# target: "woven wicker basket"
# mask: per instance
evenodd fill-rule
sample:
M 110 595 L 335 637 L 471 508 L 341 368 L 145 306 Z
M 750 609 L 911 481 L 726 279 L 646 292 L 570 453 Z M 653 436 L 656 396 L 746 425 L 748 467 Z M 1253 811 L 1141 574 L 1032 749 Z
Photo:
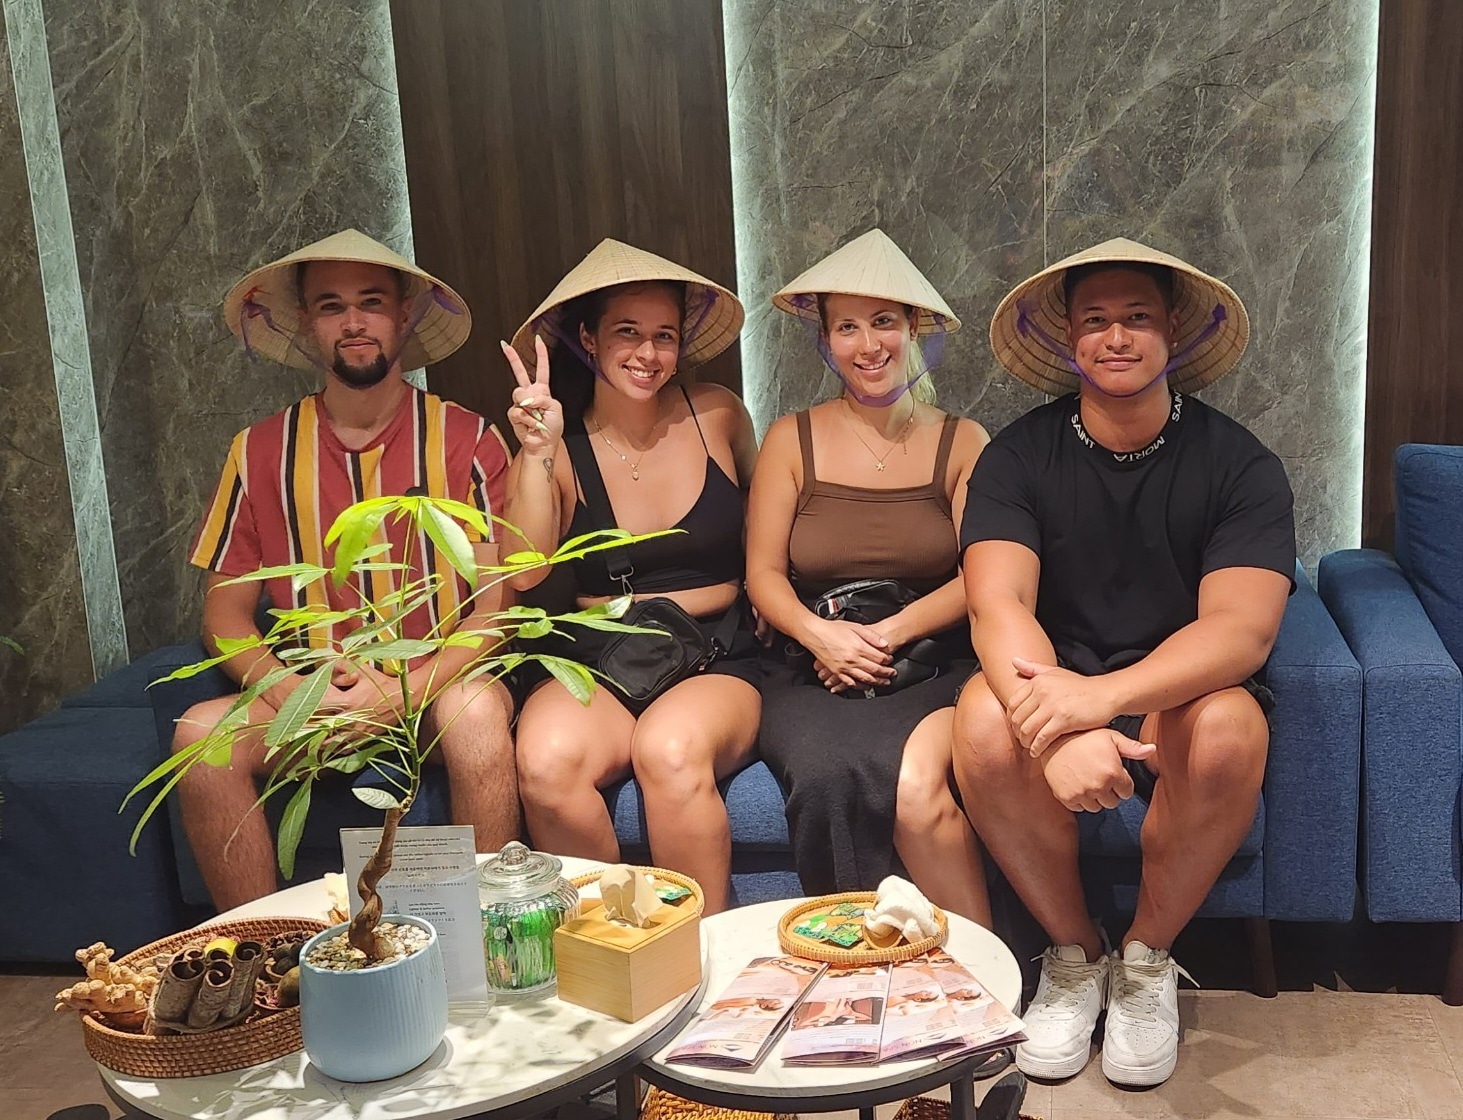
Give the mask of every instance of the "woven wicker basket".
M 771 1114 L 731 1109 L 705 1105 L 682 1098 L 657 1087 L 652 1087 L 647 1094 L 641 1108 L 640 1120 L 798 1120 L 796 1113 L 783 1113 Z
M 950 1108 L 948 1101 L 942 1099 L 923 1097 L 916 1097 L 905 1100 L 892 1120 L 949 1120 Z M 1019 1115 L 1022 1120 L 1043 1120 L 1039 1117 L 1022 1111 Z
M 96 1062 L 118 1072 L 149 1079 L 188 1077 L 227 1072 L 281 1057 L 302 1048 L 299 1010 L 297 1006 L 233 1027 L 195 1034 L 164 1036 L 144 1035 L 114 1030 L 89 1013 L 81 1018 L 86 1050 Z M 320 931 L 327 928 L 323 922 L 299 918 L 265 918 L 222 922 L 179 933 L 140 948 L 121 959 L 120 964 L 134 966 L 216 936 L 228 936 L 240 940 L 265 940 L 278 934 L 296 930 Z
M 704 912 L 704 893 L 700 885 L 693 879 L 680 873 L 656 867 L 635 865 L 630 865 L 634 871 L 646 873 L 663 882 L 685 887 L 692 892 L 696 913 L 700 914 Z M 575 876 L 570 881 L 577 890 L 598 881 L 604 869 Z
M 836 945 L 794 934 L 794 927 L 805 917 L 828 910 L 841 903 L 870 907 L 876 902 L 876 895 L 872 892 L 850 892 L 823 896 L 800 903 L 783 915 L 778 924 L 778 939 L 783 952 L 840 966 L 851 967 L 908 960 L 943 946 L 948 936 L 948 922 L 943 912 L 935 907 L 935 915 L 940 930 L 936 935 L 911 943 L 880 949 L 873 948 L 845 949 Z

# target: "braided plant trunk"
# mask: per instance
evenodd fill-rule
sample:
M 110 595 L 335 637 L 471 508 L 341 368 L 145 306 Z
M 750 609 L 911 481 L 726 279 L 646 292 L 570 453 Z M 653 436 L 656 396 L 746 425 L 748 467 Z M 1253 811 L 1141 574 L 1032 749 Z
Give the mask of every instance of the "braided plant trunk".
M 365 953 L 368 961 L 377 962 L 391 956 L 392 946 L 377 930 L 383 911 L 382 899 L 377 890 L 378 883 L 391 870 L 395 837 L 399 821 L 407 809 L 403 806 L 387 810 L 381 836 L 376 849 L 362 871 L 357 884 L 357 892 L 363 904 L 349 925 L 348 940 L 352 947 Z

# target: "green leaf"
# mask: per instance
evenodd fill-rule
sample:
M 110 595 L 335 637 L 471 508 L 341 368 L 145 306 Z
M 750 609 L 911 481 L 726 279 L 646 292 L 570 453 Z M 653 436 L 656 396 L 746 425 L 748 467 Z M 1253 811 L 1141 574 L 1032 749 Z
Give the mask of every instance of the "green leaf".
M 508 568 L 531 567 L 539 566 L 548 562 L 548 557 L 543 553 L 536 551 L 519 551 L 502 558 L 501 565 Z
M 365 768 L 371 757 L 368 751 L 359 749 L 330 759 L 322 765 L 327 768 L 346 774 L 354 774 Z
M 293 877 L 296 853 L 301 839 L 311 800 L 311 785 L 308 780 L 301 783 L 286 805 L 279 825 L 277 845 L 279 868 L 287 880 Z
M 422 528 L 456 571 L 471 585 L 477 582 L 477 570 L 472 546 L 462 527 L 433 505 L 426 505 Z
M 344 585 L 354 564 L 365 555 L 376 532 L 390 511 L 389 507 L 378 504 L 380 500 L 369 500 L 349 507 L 340 514 L 327 533 L 325 544 L 335 543 L 334 565 L 330 571 L 336 586 Z
M 433 641 L 404 638 L 377 644 L 361 646 L 352 651 L 353 658 L 373 662 L 378 662 L 390 659 L 410 659 L 434 653 L 438 650 L 440 643 Z
M 530 655 L 526 659 L 540 661 L 576 700 L 586 706 L 590 703 L 596 684 L 589 670 L 577 662 L 562 658 L 545 655 Z
M 400 801 L 390 793 L 377 787 L 352 787 L 352 793 L 357 799 L 372 808 L 384 811 L 401 807 Z
M 265 738 L 266 746 L 275 747 L 293 738 L 316 712 L 330 684 L 332 668 L 328 665 L 323 665 L 308 676 L 303 683 L 293 690 L 269 725 Z
M 527 621 L 517 628 L 517 636 L 521 639 L 534 639 L 544 637 L 553 631 L 554 627 L 552 622 L 547 619 Z

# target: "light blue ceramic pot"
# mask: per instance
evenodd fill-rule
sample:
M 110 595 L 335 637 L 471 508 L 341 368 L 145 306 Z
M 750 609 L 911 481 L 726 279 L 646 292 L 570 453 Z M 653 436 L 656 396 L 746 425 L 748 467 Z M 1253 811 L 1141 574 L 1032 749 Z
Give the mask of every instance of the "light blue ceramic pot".
M 382 921 L 419 926 L 432 936 L 426 948 L 390 964 L 342 973 L 316 968 L 306 963 L 310 951 L 318 943 L 346 930 L 344 922 L 313 937 L 301 953 L 300 988 L 301 1026 L 305 1050 L 315 1068 L 335 1079 L 350 1082 L 376 1081 L 401 1075 L 425 1061 L 439 1045 L 448 1024 L 447 991 L 444 966 L 437 934 L 429 922 L 413 917 L 386 915 Z

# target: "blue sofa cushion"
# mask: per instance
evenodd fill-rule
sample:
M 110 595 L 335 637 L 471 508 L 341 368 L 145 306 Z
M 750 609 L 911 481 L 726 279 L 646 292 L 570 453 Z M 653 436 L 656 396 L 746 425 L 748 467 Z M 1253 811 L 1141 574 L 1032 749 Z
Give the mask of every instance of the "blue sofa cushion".
M 0 797 L 4 798 L 0 851 L 0 895 L 12 903 L 0 908 L 0 959 L 8 961 L 65 961 L 77 949 L 102 939 L 123 953 L 192 923 L 179 898 L 167 815 L 161 814 L 141 833 L 135 857 L 127 846 L 141 807 L 135 803 L 119 814 L 124 794 L 156 763 L 157 745 L 151 712 L 137 707 L 108 708 L 64 707 L 0 738 Z
M 781 790 L 765 764 L 759 759 L 721 784 L 721 791 L 728 808 L 734 848 L 756 850 L 791 851 Z M 608 788 L 604 794 L 612 814 L 616 834 L 623 844 L 635 847 L 648 847 L 643 805 L 638 787 L 633 779 Z
M 133 708 L 148 709 L 152 707 L 147 686 L 180 666 L 206 657 L 201 642 L 165 647 L 152 651 L 100 680 L 81 692 L 63 699 L 62 708 Z
M 1458 500 L 1463 491 L 1463 447 L 1403 443 L 1395 455 L 1396 559 L 1454 662 L 1463 664 L 1463 548 L 1463 507 Z

